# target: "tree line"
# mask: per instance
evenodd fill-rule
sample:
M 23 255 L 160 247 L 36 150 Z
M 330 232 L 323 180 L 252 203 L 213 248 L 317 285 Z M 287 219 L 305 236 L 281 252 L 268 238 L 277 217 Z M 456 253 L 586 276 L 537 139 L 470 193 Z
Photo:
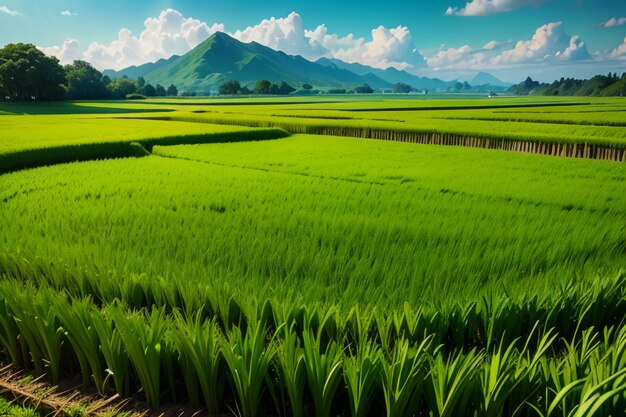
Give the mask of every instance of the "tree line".
M 301 95 L 306 95 L 321 94 L 320 90 L 314 90 L 312 85 L 307 83 L 303 84 L 299 90 L 293 87 L 284 81 L 277 83 L 272 83 L 271 81 L 263 79 L 256 82 L 252 90 L 247 86 L 241 86 L 240 82 L 235 80 L 227 80 L 219 85 L 219 95 L 288 95 L 294 93 Z M 326 94 L 347 94 L 351 93 L 364 94 L 370 94 L 375 91 L 368 85 L 364 84 L 365 85 L 356 87 L 352 90 L 342 89 L 330 89 L 325 91 Z
M 173 84 L 166 88 L 160 85 L 153 86 L 140 77 L 136 81 L 123 77 L 113 81 L 85 61 L 77 60 L 69 65 L 61 66 L 57 58 L 48 56 L 31 44 L 17 44 L 9 44 L 0 49 L 0 100 L 18 101 L 75 100 L 116 99 L 169 96 L 178 96 L 178 90 Z
M 277 83 L 273 83 L 268 80 L 258 80 L 252 90 L 247 86 L 242 86 L 237 80 L 228 80 L 219 85 L 219 91 L 220 95 L 248 95 L 252 94 L 265 95 L 287 95 L 297 90 L 296 89 L 284 81 Z M 309 83 L 302 86 L 305 89 L 313 89 Z
M 610 73 L 607 75 L 597 75 L 588 80 L 571 78 L 562 78 L 551 83 L 542 83 L 535 81 L 528 77 L 522 83 L 512 86 L 508 91 L 517 95 L 567 96 L 626 96 L 626 72 L 620 76 L 616 73 Z

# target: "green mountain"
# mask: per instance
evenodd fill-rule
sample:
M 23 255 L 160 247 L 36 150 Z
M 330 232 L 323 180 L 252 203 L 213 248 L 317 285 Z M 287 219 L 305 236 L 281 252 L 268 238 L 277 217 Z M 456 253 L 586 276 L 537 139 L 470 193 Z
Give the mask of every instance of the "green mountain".
M 284 81 L 296 88 L 307 82 L 317 88 L 352 88 L 368 83 L 373 89 L 390 88 L 390 83 L 374 75 L 362 76 L 347 70 L 329 67 L 309 61 L 300 56 L 292 56 L 256 43 L 243 43 L 219 31 L 184 55 L 172 59 L 156 68 L 144 67 L 149 70 L 141 74 L 150 84 L 177 85 L 179 92 L 192 92 L 207 94 L 216 91 L 221 83 L 227 80 L 238 80 L 242 86 L 253 88 L 256 80 L 265 79 L 275 83 Z
M 447 91 L 448 87 L 454 85 L 455 81 L 448 82 L 435 78 L 421 77 L 413 75 L 405 71 L 390 67 L 386 69 L 379 69 L 356 63 L 349 63 L 333 58 L 321 58 L 316 61 L 318 64 L 333 68 L 348 70 L 358 75 L 365 76 L 374 76 L 383 80 L 391 84 L 402 83 L 407 84 L 416 89 L 421 90 L 426 89 L 436 91 Z
M 126 68 L 119 71 L 108 69 L 102 72 L 103 76 L 108 76 L 112 79 L 117 79 L 121 78 L 125 76 L 131 79 L 136 79 L 141 76 L 141 77 L 145 77 L 145 75 L 155 70 L 176 60 L 180 56 L 174 55 L 168 59 L 161 59 L 157 61 L 152 63 L 152 62 L 137 66 L 131 66 Z

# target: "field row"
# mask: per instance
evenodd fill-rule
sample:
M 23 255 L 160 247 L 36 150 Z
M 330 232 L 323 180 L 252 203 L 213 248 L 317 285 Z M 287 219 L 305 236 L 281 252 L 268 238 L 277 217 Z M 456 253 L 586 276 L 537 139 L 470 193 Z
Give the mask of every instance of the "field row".
M 425 144 L 438 144 L 509 150 L 558 156 L 624 161 L 626 157 L 626 127 L 621 124 L 626 108 L 620 100 L 597 101 L 530 99 L 502 99 L 487 103 L 481 100 L 406 101 L 400 100 L 365 102 L 332 100 L 328 102 L 316 100 L 282 102 L 278 100 L 237 101 L 180 99 L 134 103 L 122 102 L 72 103 L 61 105 L 23 105 L 3 106 L 6 114 L 0 118 L 0 129 L 11 133 L 0 144 L 0 166 L 3 172 L 37 165 L 88 159 L 140 155 L 142 150 L 126 146 L 134 141 L 150 147 L 155 143 L 168 144 L 213 141 L 199 137 L 209 134 L 221 134 L 234 141 L 253 138 L 245 134 L 250 127 L 281 128 L 293 133 L 302 133 L 378 139 Z M 242 139 L 235 139 L 235 132 L 242 132 Z M 19 112 L 34 114 L 17 116 Z
M 567 172 L 574 160 L 544 158 L 507 153 L 499 168 L 491 167 L 492 176 L 458 175 L 464 169 L 481 173 L 486 151 L 455 148 L 430 147 L 427 154 L 408 144 L 325 138 L 328 169 L 307 165 L 290 168 L 287 164 L 299 162 L 289 150 L 300 145 L 315 147 L 318 136 L 243 144 L 203 145 L 210 163 L 156 157 L 62 165 L 0 176 L 0 231 L 3 253 L 27 259 L 44 275 L 85 274 L 116 282 L 133 272 L 169 279 L 183 278 L 218 286 L 225 281 L 238 293 L 310 301 L 360 303 L 393 307 L 407 302 L 456 302 L 470 291 L 479 295 L 494 289 L 533 294 L 551 290 L 577 277 L 583 282 L 599 273 L 613 275 L 624 267 L 624 186 L 622 165 L 588 160 L 562 180 L 556 173 Z M 366 168 L 372 161 L 358 159 L 367 154 L 380 161 L 376 172 Z M 383 144 L 390 158 L 387 162 L 372 151 Z M 541 186 L 527 186 L 554 174 L 555 178 Z M 441 160 L 449 161 L 447 171 L 436 169 Z M 359 151 L 349 155 L 345 146 Z M 308 156 L 312 164 L 319 158 Z
M 75 298 L 41 287 L 26 286 L 18 282 L 0 282 L 0 355 L 39 375 L 46 375 L 55 383 L 80 371 L 84 382 L 104 394 L 112 392 L 127 396 L 139 390 L 150 405 L 157 406 L 167 401 L 191 403 L 213 415 L 236 409 L 242 416 L 279 415 L 329 417 L 336 414 L 358 417 L 374 414 L 396 417 L 426 414 L 437 416 L 536 416 L 577 412 L 576 416 L 613 415 L 626 407 L 626 327 L 618 318 L 615 324 L 585 328 L 580 322 L 569 339 L 538 321 L 527 331 L 508 344 L 501 339 L 510 329 L 477 329 L 474 337 L 486 339 L 482 348 L 465 345 L 451 351 L 449 345 L 442 349 L 430 333 L 403 334 L 404 329 L 415 330 L 413 322 L 400 322 L 395 338 L 375 338 L 366 322 L 352 315 L 345 330 L 337 329 L 327 315 L 318 316 L 305 309 L 292 321 L 277 325 L 271 310 L 264 307 L 265 319 L 246 321 L 225 329 L 199 309 L 189 316 L 177 309 L 127 309 L 123 304 L 95 305 L 90 298 Z M 572 320 L 583 319 L 593 305 L 583 304 Z M 394 329 L 394 321 L 377 326 L 379 336 Z M 462 317 L 457 325 L 472 325 L 470 315 Z M 624 305 L 626 300 L 621 292 L 618 304 Z
M 254 129 L 242 127 L 191 123 L 136 120 L 125 120 L 63 117 L 55 116 L 2 116 L 0 120 L 0 129 L 11 133 L 0 140 L 0 174 L 26 168 L 77 161 L 147 155 L 154 145 L 160 145 L 249 141 L 273 139 L 288 136 L 288 133 L 280 129 Z

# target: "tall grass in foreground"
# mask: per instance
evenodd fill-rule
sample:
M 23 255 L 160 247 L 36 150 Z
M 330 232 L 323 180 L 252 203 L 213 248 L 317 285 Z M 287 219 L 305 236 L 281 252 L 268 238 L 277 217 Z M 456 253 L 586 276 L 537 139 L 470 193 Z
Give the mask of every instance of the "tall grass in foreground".
M 438 416 L 597 416 L 620 415 L 626 408 L 626 324 L 622 316 L 613 323 L 588 325 L 589 298 L 581 298 L 580 310 L 564 307 L 579 320 L 573 333 L 551 326 L 549 315 L 534 323 L 526 336 L 513 338 L 492 331 L 483 343 L 460 340 L 441 344 L 435 340 L 447 340 L 443 328 L 425 329 L 424 334 L 394 330 L 383 345 L 381 335 L 389 331 L 365 332 L 356 338 L 350 334 L 357 320 L 364 329 L 368 323 L 386 320 L 352 314 L 329 327 L 341 314 L 321 321 L 295 318 L 282 322 L 276 314 L 270 321 L 277 325 L 272 331 L 262 314 L 226 328 L 217 324 L 216 317 L 204 317 L 199 313 L 189 316 L 176 307 L 134 307 L 117 301 L 96 306 L 90 298 L 75 298 L 47 287 L 38 288 L 5 278 L 0 284 L 0 357 L 55 381 L 81 373 L 85 384 L 93 386 L 103 393 L 116 392 L 124 396 L 139 391 L 150 405 L 191 401 L 214 416 L 229 409 L 242 416 L 285 415 L 326 417 L 336 415 L 365 416 L 374 413 L 390 416 L 429 415 Z M 454 326 L 471 326 L 466 317 Z M 622 286 L 618 304 L 626 300 Z M 260 311 L 268 311 L 267 303 L 261 303 Z M 439 311 L 436 315 L 447 315 L 452 312 Z M 385 322 L 395 328 L 394 320 Z M 500 320 L 494 315 L 487 320 Z

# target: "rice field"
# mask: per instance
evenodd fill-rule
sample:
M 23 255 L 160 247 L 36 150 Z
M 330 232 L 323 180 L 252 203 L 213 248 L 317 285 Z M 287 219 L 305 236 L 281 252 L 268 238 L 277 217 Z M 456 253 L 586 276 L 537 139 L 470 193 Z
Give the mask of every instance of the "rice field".
M 533 141 L 543 134 L 557 141 L 594 141 L 619 147 L 624 141 L 623 100 L 543 99 L 501 99 L 499 108 L 484 108 L 481 100 L 385 100 L 375 97 L 365 102 L 333 98 L 240 100 L 167 100 L 136 103 L 77 103 L 66 105 L 0 107 L 0 126 L 0 191 L 0 363 L 11 363 L 55 383 L 79 375 L 83 384 L 105 396 L 136 397 L 153 407 L 188 403 L 203 415 L 278 416 L 619 416 L 626 410 L 626 165 L 614 160 L 558 157 L 525 152 L 450 145 L 407 143 L 392 137 L 398 125 L 452 134 L 454 125 L 468 134 Z M 317 125 L 389 127 L 389 141 L 302 133 L 290 127 Z M 88 158 L 70 153 L 75 145 L 93 150 Z M 118 143 L 127 150 L 112 154 L 110 147 Z M 16 154 L 31 164 L 15 165 Z M 51 152 L 66 158 L 45 159 Z

